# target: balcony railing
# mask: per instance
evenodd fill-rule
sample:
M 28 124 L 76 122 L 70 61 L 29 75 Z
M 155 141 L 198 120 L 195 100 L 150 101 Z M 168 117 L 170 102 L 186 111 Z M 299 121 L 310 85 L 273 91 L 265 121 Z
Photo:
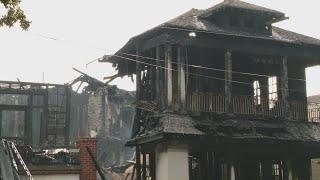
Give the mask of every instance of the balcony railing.
M 312 122 L 320 122 L 320 103 L 309 103 L 308 106 L 308 120 Z
M 278 100 L 274 101 L 267 99 L 260 98 L 260 99 L 250 96 L 233 96 L 232 101 L 233 112 L 236 114 L 251 115 L 256 115 L 274 117 L 280 117 L 285 116 L 285 112 L 284 103 Z M 193 93 L 187 97 L 187 109 L 192 112 L 203 112 L 226 113 L 226 99 L 223 94 L 207 93 Z M 308 104 L 305 102 L 290 102 L 290 118 L 296 120 L 302 120 L 316 122 L 320 122 L 320 104 Z

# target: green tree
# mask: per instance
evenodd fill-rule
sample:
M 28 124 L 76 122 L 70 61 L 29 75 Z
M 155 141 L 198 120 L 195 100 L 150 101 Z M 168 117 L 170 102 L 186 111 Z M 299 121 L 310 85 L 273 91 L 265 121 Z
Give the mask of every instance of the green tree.
M 21 1 L 19 0 L 0 0 L 0 7 L 2 4 L 5 10 L 6 11 L 2 17 L 0 17 L 0 27 L 5 26 L 11 27 L 15 24 L 18 23 L 23 30 L 27 30 L 29 27 L 31 22 L 27 20 L 26 16 L 23 10 L 19 7 Z

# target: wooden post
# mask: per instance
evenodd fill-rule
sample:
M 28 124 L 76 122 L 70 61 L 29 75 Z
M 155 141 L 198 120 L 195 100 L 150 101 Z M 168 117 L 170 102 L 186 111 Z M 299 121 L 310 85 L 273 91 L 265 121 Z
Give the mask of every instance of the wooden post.
M 151 175 L 151 180 L 155 180 L 156 174 L 156 161 L 155 152 L 151 152 L 153 153 L 150 153 L 149 162 L 150 171 Z
M 281 100 L 283 104 L 283 115 L 285 119 L 289 119 L 290 117 L 290 105 L 288 100 L 289 96 L 288 85 L 288 72 L 287 61 L 287 57 L 283 57 L 281 61 L 280 68 L 281 74 L 280 72 L 281 77 L 280 75 L 281 96 Z
M 312 180 L 312 174 L 311 159 L 309 157 L 305 157 L 304 161 L 305 163 L 304 168 L 305 166 L 304 171 L 304 173 L 303 173 L 305 177 L 302 179 L 307 180 Z
M 213 175 L 215 174 L 214 169 L 214 159 L 213 152 L 210 152 L 209 150 L 208 155 L 208 178 L 210 179 L 214 179 L 214 176 Z
M 33 110 L 33 93 L 32 91 L 29 95 L 28 100 L 28 107 L 26 111 L 25 112 L 25 135 L 27 144 L 32 146 L 32 139 L 33 141 L 32 137 L 33 125 L 32 121 L 33 115 L 32 116 Z
M 160 47 L 156 47 L 155 50 L 156 48 L 155 58 L 157 59 L 156 64 L 157 65 L 156 70 L 156 90 L 155 88 L 156 92 L 156 100 L 159 104 L 161 101 L 161 94 L 160 87 L 161 89 L 160 82 L 160 74 L 161 70 L 160 66 L 161 68 L 160 55 Z
M 136 148 L 136 170 L 137 174 L 136 176 L 136 180 L 142 180 L 141 177 L 141 150 L 139 145 L 137 145 Z
M 300 169 L 299 168 L 297 164 L 298 164 L 296 157 L 294 158 L 292 158 L 294 156 L 291 156 L 291 163 L 292 175 L 292 180 L 299 180 Z
M 1 108 L 0 110 L 0 137 L 2 137 L 2 112 L 3 112 Z
M 232 95 L 232 53 L 229 49 L 225 54 L 225 86 L 226 110 L 227 113 L 231 113 L 233 112 Z
M 292 169 L 291 160 L 289 160 L 288 157 L 285 161 L 284 166 L 284 180 L 293 180 L 293 176 Z
M 185 113 L 186 111 L 186 73 L 185 66 L 186 68 L 185 53 L 185 48 L 183 47 L 178 47 L 177 53 L 178 71 L 178 93 L 180 97 L 179 101 L 180 103 L 180 109 L 182 113 Z
M 70 129 L 71 113 L 71 91 L 70 87 L 67 86 L 65 89 L 66 97 L 66 111 L 65 128 L 65 145 L 68 147 L 70 144 Z
M 228 164 L 228 179 L 231 180 L 236 180 L 236 172 L 235 168 L 234 155 L 230 152 L 228 152 L 227 160 Z
M 46 86 L 45 90 L 45 94 L 43 96 L 43 108 L 41 121 L 40 138 L 41 145 L 45 145 L 43 144 L 46 143 L 47 139 L 47 131 L 48 115 L 48 110 L 49 112 L 48 105 L 49 97 L 48 86 Z
M 140 55 L 139 49 L 137 47 L 136 52 L 136 61 L 137 59 L 136 66 L 136 99 L 139 100 L 140 100 L 141 92 L 140 93 L 141 83 L 141 64 L 139 63 L 140 59 L 139 57 Z
M 271 160 L 264 160 L 262 163 L 262 173 L 263 175 L 262 180 L 268 180 L 272 179 L 272 164 Z
M 140 92 L 141 84 L 141 66 L 139 62 L 140 62 L 140 57 L 139 59 L 140 53 L 138 48 L 136 48 L 136 61 L 137 59 L 136 66 L 136 101 L 142 100 L 141 99 L 141 90 Z M 140 129 L 140 119 L 141 110 L 137 108 L 136 107 L 136 111 L 135 116 L 133 121 L 133 125 L 132 129 L 131 136 L 134 137 L 139 133 Z
M 173 83 L 172 78 L 172 46 L 168 44 L 165 47 L 165 58 L 166 70 L 167 74 L 166 72 L 167 92 L 167 109 L 168 111 L 172 111 L 172 88 L 173 90 L 172 81 Z
M 143 160 L 142 167 L 142 180 L 147 180 L 147 161 L 146 157 L 147 159 L 146 153 L 142 153 Z M 150 160 L 149 161 L 150 163 Z
M 293 174 L 297 174 L 294 176 L 294 180 L 298 179 L 299 180 L 311 180 L 312 178 L 312 171 L 310 158 L 309 158 L 306 156 L 300 156 L 295 163 L 296 167 L 295 168 L 295 173 Z

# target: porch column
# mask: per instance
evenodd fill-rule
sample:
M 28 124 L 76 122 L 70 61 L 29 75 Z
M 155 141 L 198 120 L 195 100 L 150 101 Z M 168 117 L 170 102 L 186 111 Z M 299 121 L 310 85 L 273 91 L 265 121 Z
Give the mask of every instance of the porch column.
M 226 111 L 227 113 L 231 113 L 233 112 L 232 97 L 232 52 L 229 50 L 227 50 L 224 57 L 225 59 L 225 95 L 226 101 L 225 99 L 226 105 Z
M 167 86 L 166 84 L 167 90 L 167 109 L 168 111 L 172 111 L 172 78 L 172 46 L 170 44 L 166 44 L 165 49 L 165 62 L 166 72 L 166 76 Z
M 155 151 L 156 155 L 156 180 L 189 180 L 188 150 L 188 146 L 185 144 L 175 143 L 171 144 L 167 144 L 163 143 L 164 144 L 158 144 Z
M 288 85 L 288 72 L 287 61 L 287 57 L 282 57 L 282 59 L 280 65 L 280 77 L 281 95 L 281 101 L 283 104 L 283 115 L 286 119 L 290 118 L 290 105 L 288 100 L 289 96 Z
M 186 74 L 185 74 L 186 72 L 185 67 L 186 69 L 185 52 L 185 47 L 178 47 L 177 51 L 178 73 L 178 92 L 180 100 L 179 99 L 180 105 L 180 109 L 182 113 L 186 112 Z

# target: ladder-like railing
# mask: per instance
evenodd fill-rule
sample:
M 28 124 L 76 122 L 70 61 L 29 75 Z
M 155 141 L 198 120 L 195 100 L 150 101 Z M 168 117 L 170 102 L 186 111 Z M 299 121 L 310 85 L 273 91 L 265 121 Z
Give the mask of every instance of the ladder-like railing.
M 236 95 L 232 97 L 232 103 L 233 113 L 237 114 L 248 115 L 254 115 L 274 117 L 281 117 L 286 115 L 284 103 L 279 100 L 270 100 L 266 98 L 259 98 L 251 96 Z M 226 113 L 226 99 L 223 94 L 205 93 L 201 93 L 192 93 L 187 96 L 187 107 L 188 111 L 193 112 L 203 112 Z M 320 122 L 320 104 L 309 104 L 306 102 L 293 101 L 289 102 L 290 108 L 290 119 L 295 120 L 300 120 L 314 122 Z
M 10 141 L 7 141 L 9 146 L 8 148 L 13 152 L 14 157 L 16 157 L 16 158 L 19 162 L 23 169 L 24 173 L 27 177 L 28 180 L 33 180 L 33 178 L 30 172 L 21 156 L 14 143 Z M 12 159 L 15 163 L 16 165 L 15 159 Z M 18 167 L 17 164 L 16 166 Z

